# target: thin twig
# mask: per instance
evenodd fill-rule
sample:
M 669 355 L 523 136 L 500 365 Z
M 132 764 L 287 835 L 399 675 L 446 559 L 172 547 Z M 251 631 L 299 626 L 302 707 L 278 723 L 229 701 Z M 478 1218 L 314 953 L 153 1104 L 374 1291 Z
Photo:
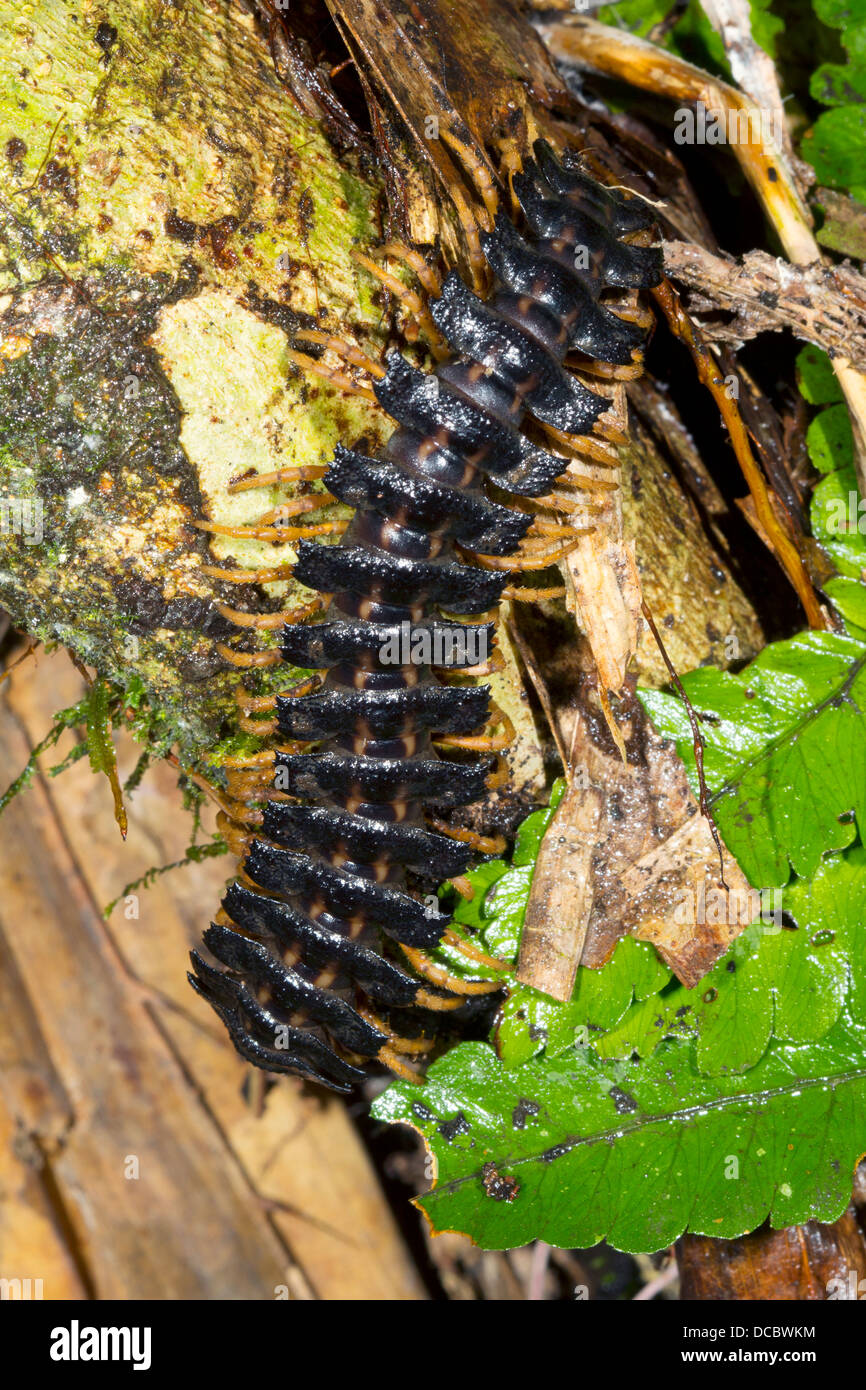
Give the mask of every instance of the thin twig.
M 537 1240 L 533 1248 L 526 1297 L 528 1301 L 543 1301 L 546 1275 L 550 1261 L 551 1248 L 545 1241 Z
M 858 370 L 866 369 L 866 278 L 850 266 L 823 266 L 795 267 L 762 251 L 752 251 L 738 261 L 728 255 L 715 255 L 693 242 L 673 241 L 664 244 L 664 261 L 667 274 L 699 295 L 690 312 L 721 309 L 736 316 L 731 320 L 701 324 L 705 334 L 713 340 L 739 345 L 763 332 L 788 330 L 803 341 L 812 343 L 833 356 L 845 355 Z
M 677 1279 L 679 1272 L 677 1263 L 675 1259 L 671 1259 L 670 1263 L 653 1279 L 646 1283 L 643 1287 L 634 1297 L 633 1301 L 648 1301 L 654 1299 L 656 1295 L 672 1285 Z

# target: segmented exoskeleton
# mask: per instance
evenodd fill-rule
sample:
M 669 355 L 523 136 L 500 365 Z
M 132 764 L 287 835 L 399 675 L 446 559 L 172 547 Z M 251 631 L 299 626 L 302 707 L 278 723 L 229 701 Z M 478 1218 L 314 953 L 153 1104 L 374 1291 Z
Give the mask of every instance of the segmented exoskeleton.
M 290 748 L 274 755 L 275 777 L 287 796 L 270 796 L 257 835 L 243 841 L 242 875 L 226 892 L 222 917 L 203 938 L 221 970 L 194 953 L 192 983 L 222 1017 L 240 1054 L 264 1069 L 302 1074 L 344 1091 L 364 1075 L 356 1063 L 375 1058 L 402 1074 L 415 1074 L 402 1059 L 427 1049 L 436 1018 L 494 987 L 455 980 L 426 955 L 449 932 L 449 917 L 407 888 L 407 871 L 435 883 L 462 873 L 474 849 L 471 834 L 455 840 L 426 826 L 424 809 L 462 806 L 481 798 L 497 770 L 494 756 L 467 761 L 467 751 L 496 752 L 502 741 L 491 735 L 489 687 L 446 685 L 429 665 L 385 659 L 403 643 L 422 645 L 463 618 L 482 617 L 495 607 L 535 519 L 519 501 L 546 495 L 569 462 L 539 440 L 591 435 L 610 403 L 562 366 L 569 353 L 625 369 L 638 361 L 645 330 L 600 303 L 603 291 L 648 288 L 661 279 L 660 251 L 621 239 L 649 228 L 652 218 L 644 202 L 605 189 L 541 141 L 512 184 L 523 218 L 522 231 L 501 211 L 481 243 L 495 283 L 484 301 L 451 272 L 429 314 L 450 352 L 427 374 L 394 353 L 372 389 L 399 426 L 377 459 L 340 447 L 324 478 L 329 493 L 357 510 L 337 546 L 300 540 L 294 578 L 329 599 L 322 623 L 288 622 L 281 634 L 281 655 L 295 666 L 325 672 L 317 688 L 276 698 L 276 728 Z M 551 541 L 536 540 L 534 569 L 554 558 Z M 492 625 L 475 622 L 470 631 L 489 640 Z M 318 743 L 315 753 L 291 751 L 292 743 Z M 460 750 L 458 759 L 441 757 L 436 748 Z M 269 703 L 259 699 L 246 707 L 261 712 Z

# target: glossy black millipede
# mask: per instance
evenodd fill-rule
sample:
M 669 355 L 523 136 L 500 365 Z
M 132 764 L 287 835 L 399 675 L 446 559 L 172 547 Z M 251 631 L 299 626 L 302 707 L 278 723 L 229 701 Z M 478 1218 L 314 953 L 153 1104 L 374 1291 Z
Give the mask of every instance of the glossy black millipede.
M 544 447 L 544 435 L 591 436 L 610 401 L 575 378 L 562 364 L 569 353 L 622 370 L 639 362 L 646 324 L 605 307 L 604 292 L 647 289 L 661 280 L 661 251 L 645 243 L 653 220 L 645 202 L 604 188 L 540 140 L 513 185 L 522 215 L 520 228 L 501 211 L 481 243 L 493 277 L 493 291 L 482 301 L 452 271 L 429 311 L 449 354 L 428 374 L 393 352 L 373 390 L 398 427 L 377 459 L 339 446 L 324 479 L 330 493 L 357 510 L 336 547 L 300 540 L 294 578 L 329 598 L 322 623 L 290 622 L 281 631 L 282 656 L 294 666 L 325 672 L 316 688 L 276 698 L 276 728 L 284 741 L 318 743 L 317 752 L 276 751 L 273 775 L 284 796 L 270 795 L 254 839 L 244 841 L 245 861 L 204 941 L 217 966 L 194 951 L 192 984 L 222 1018 L 240 1055 L 268 1071 L 298 1073 L 342 1092 L 364 1077 L 360 1063 L 375 1058 L 401 1075 L 417 1075 L 407 1059 L 428 1050 L 442 1014 L 471 1012 L 495 985 L 453 979 L 427 955 L 448 933 L 450 918 L 407 886 L 407 871 L 432 885 L 462 873 L 481 841 L 465 833 L 457 840 L 427 828 L 424 808 L 465 806 L 483 796 L 497 760 L 489 756 L 467 762 L 467 752 L 501 747 L 489 732 L 489 687 L 445 685 L 429 663 L 383 661 L 386 644 L 406 635 L 422 649 L 440 630 L 494 609 L 523 544 L 547 562 L 551 543 L 528 539 L 534 515 L 513 502 L 545 495 L 569 463 Z M 476 639 L 488 641 L 490 628 L 476 623 Z M 441 757 L 435 745 L 457 751 L 459 760 Z

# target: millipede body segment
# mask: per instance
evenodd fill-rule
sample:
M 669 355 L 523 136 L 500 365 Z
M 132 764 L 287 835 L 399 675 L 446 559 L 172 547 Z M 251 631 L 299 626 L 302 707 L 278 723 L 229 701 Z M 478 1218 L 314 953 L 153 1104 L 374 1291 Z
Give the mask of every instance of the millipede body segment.
M 524 216 L 521 230 L 502 212 L 481 242 L 495 282 L 485 301 L 450 273 L 430 313 L 451 354 L 428 374 L 392 353 L 374 394 L 399 426 L 377 459 L 339 446 L 324 480 L 328 491 L 357 511 L 337 546 L 300 541 L 294 578 L 328 597 L 321 624 L 290 623 L 282 629 L 281 654 L 291 665 L 325 672 L 317 690 L 276 699 L 277 730 L 285 741 L 316 743 L 317 752 L 276 752 L 274 782 L 289 798 L 269 798 L 255 838 L 248 842 L 240 877 L 227 890 L 220 922 L 203 937 L 217 967 L 194 952 L 192 983 L 221 1016 L 241 1056 L 270 1071 L 299 1073 L 343 1092 L 362 1077 L 362 1062 L 376 1058 L 406 1075 L 405 1057 L 424 1051 L 443 1012 L 470 1010 L 485 988 L 452 980 L 426 954 L 442 940 L 451 919 L 416 890 L 464 872 L 472 846 L 426 828 L 424 810 L 462 806 L 482 797 L 496 760 L 488 755 L 468 761 L 488 718 L 489 687 L 445 684 L 428 660 L 406 659 L 408 650 L 429 653 L 448 628 L 488 650 L 493 626 L 479 619 L 496 607 L 510 567 L 490 569 L 489 558 L 513 555 L 534 518 L 513 501 L 542 496 L 567 467 L 567 460 L 544 447 L 544 426 L 566 436 L 588 436 L 610 403 L 562 366 L 568 354 L 626 367 L 641 347 L 644 329 L 604 307 L 603 291 L 647 288 L 661 279 L 660 251 L 623 239 L 652 225 L 646 204 L 604 188 L 538 141 L 534 158 L 512 182 Z M 471 736 L 457 759 L 437 755 L 436 741 L 459 749 L 462 736 Z M 456 670 L 477 665 L 454 642 Z

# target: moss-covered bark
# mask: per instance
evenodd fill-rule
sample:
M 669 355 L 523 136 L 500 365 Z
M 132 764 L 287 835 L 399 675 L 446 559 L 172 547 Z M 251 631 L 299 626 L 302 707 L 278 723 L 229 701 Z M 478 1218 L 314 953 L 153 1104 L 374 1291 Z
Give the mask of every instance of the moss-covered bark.
M 239 595 L 202 574 L 208 539 L 190 524 L 199 516 L 235 525 L 286 499 L 286 492 L 226 494 L 230 477 L 328 458 L 336 440 L 382 433 L 380 413 L 288 368 L 285 353 L 291 329 L 323 319 L 365 338 L 380 320 L 369 280 L 350 260 L 353 240 L 372 240 L 378 188 L 348 156 L 338 162 L 317 125 L 296 110 L 274 76 L 253 21 L 237 7 L 200 1 L 68 4 L 44 0 L 34 5 L 1 4 L 0 227 L 1 244 L 0 495 L 6 500 L 0 559 L 0 601 L 33 636 L 63 642 L 122 689 L 134 681 L 145 685 L 157 734 L 177 743 L 182 762 L 193 762 L 233 730 L 235 671 L 225 671 L 213 643 L 228 630 L 213 601 Z M 219 538 L 212 553 L 252 567 L 275 563 L 273 546 Z

